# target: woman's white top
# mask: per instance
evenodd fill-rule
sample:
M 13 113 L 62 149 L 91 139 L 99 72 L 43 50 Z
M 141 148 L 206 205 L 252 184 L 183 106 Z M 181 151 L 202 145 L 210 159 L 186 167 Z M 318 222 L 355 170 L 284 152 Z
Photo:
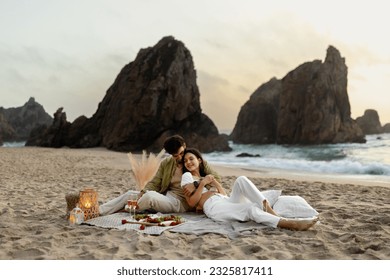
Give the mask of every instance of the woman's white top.
M 190 172 L 185 172 L 182 176 L 181 183 L 181 187 L 184 187 L 185 185 L 193 183 L 195 181 L 196 181 Z M 209 191 L 205 186 L 202 191 L 202 193 L 204 193 L 208 191 Z M 196 178 L 197 180 L 201 178 Z

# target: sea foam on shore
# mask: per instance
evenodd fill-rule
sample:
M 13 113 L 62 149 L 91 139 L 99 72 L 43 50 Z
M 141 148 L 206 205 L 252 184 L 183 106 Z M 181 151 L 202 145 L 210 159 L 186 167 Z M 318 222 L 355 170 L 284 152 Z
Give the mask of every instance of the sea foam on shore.
M 205 158 L 211 163 L 261 171 L 262 170 L 278 170 L 282 173 L 287 172 L 295 174 L 302 173 L 316 174 L 318 176 L 333 176 L 349 178 L 353 181 L 357 180 L 381 182 L 390 182 L 390 134 L 382 134 L 380 135 L 371 135 L 367 136 L 367 143 L 363 144 L 352 143 L 321 145 L 302 146 L 296 145 L 246 145 L 230 143 L 232 150 L 231 152 L 216 152 L 205 154 Z M 238 157 L 236 156 L 243 153 L 251 155 L 251 157 Z

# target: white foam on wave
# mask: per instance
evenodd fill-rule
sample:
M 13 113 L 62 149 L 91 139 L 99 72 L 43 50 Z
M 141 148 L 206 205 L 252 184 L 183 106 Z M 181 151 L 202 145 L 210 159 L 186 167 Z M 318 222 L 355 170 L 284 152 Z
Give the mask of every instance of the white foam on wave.
M 4 142 L 2 147 L 24 147 L 26 142 Z
M 229 152 L 219 152 L 207 154 L 204 156 L 208 161 L 228 165 L 232 165 L 249 168 L 266 168 L 279 169 L 303 172 L 310 172 L 332 174 L 367 175 L 377 175 L 390 176 L 390 134 L 383 134 L 379 136 L 375 135 L 367 136 L 367 144 L 358 144 L 354 143 L 348 144 L 301 146 L 269 145 L 242 145 L 230 143 L 233 151 Z M 238 154 L 243 152 L 254 155 L 260 154 L 260 157 L 236 157 Z

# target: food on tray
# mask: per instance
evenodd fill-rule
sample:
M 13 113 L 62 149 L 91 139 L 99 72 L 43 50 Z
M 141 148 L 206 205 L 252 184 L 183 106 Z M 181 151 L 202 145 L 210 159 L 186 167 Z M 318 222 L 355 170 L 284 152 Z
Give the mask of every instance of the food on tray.
M 182 217 L 181 216 L 171 215 L 154 215 L 142 214 L 138 214 L 134 216 L 135 221 L 129 221 L 125 219 L 122 220 L 122 224 L 130 223 L 135 224 L 141 224 L 140 228 L 141 230 L 145 229 L 145 226 L 175 226 L 180 224 L 183 223 Z

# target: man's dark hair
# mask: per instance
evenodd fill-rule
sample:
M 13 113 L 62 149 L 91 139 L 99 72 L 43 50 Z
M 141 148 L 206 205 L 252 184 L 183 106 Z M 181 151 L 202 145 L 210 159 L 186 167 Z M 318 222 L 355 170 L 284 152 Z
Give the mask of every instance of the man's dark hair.
M 173 135 L 165 140 L 164 144 L 164 148 L 166 151 L 167 152 L 172 155 L 176 153 L 179 149 L 180 147 L 185 145 L 185 142 L 183 138 L 179 135 Z

